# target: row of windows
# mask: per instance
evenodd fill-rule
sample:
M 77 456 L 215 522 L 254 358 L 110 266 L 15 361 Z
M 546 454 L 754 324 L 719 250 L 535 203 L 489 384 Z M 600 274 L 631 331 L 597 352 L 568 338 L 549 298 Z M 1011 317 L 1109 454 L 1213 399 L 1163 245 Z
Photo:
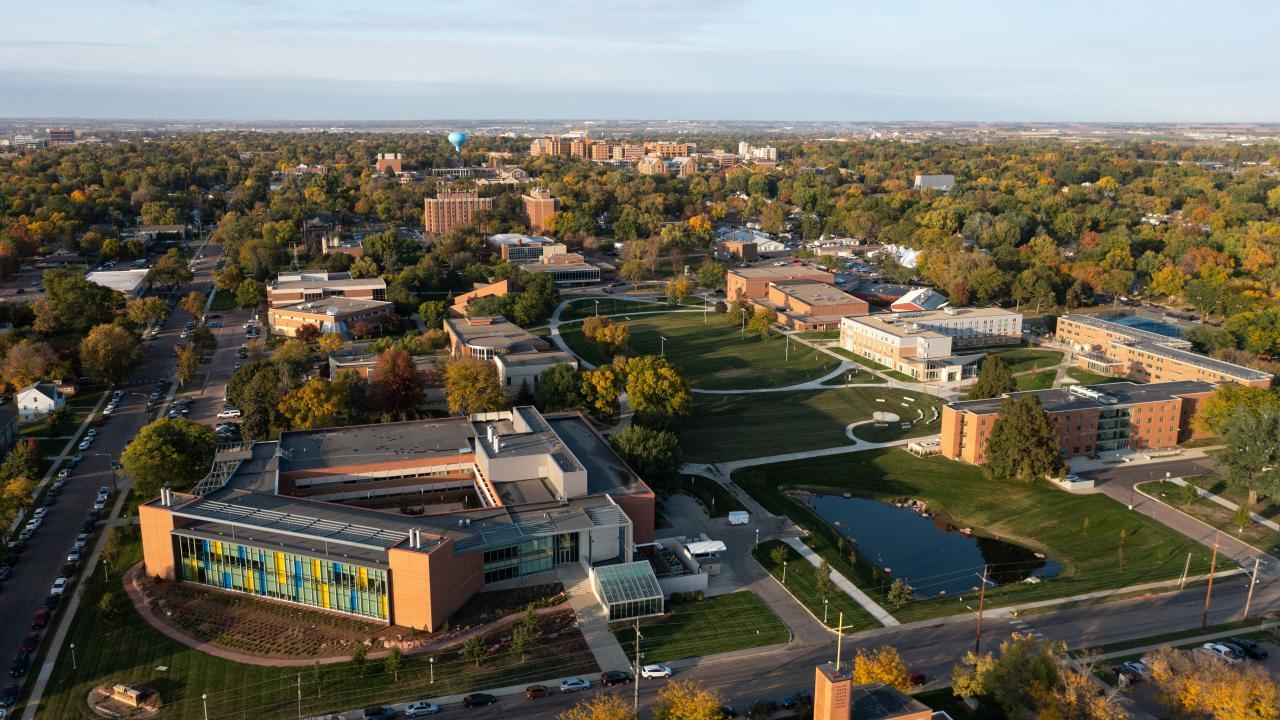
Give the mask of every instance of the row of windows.
M 214 587 L 283 600 L 320 608 L 380 619 L 387 619 L 388 578 L 385 570 L 227 542 L 177 535 L 180 579 Z

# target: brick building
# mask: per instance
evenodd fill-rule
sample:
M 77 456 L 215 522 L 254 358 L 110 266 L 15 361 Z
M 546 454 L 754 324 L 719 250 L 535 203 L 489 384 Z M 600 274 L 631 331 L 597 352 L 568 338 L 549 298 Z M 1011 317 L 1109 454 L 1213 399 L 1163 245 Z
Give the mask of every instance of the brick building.
M 553 215 L 560 210 L 560 201 L 544 189 L 535 189 L 522 196 L 524 212 L 528 220 L 531 234 L 540 235 L 548 232 Z
M 267 286 L 268 307 L 274 307 L 331 297 L 342 297 L 360 300 L 386 301 L 386 281 L 380 278 L 352 278 L 349 272 L 294 272 L 279 274 L 276 280 Z
M 809 281 L 830 284 L 834 282 L 834 274 L 821 269 L 798 264 L 779 267 L 764 267 L 732 269 L 726 273 L 726 297 L 731 301 L 742 295 L 745 299 L 752 300 L 764 298 L 768 292 L 768 286 L 772 283 L 792 281 Z
M 494 199 L 490 197 L 481 197 L 475 190 L 439 190 L 436 198 L 428 198 L 424 200 L 424 229 L 427 234 L 433 235 L 445 232 L 451 229 L 472 225 L 475 213 L 492 210 L 494 206 Z
M 866 315 L 869 311 L 869 303 L 826 283 L 807 280 L 769 282 L 764 298 L 753 300 L 752 305 L 757 309 L 770 309 L 777 313 L 779 323 L 790 329 L 801 331 L 834 329 L 839 327 L 843 316 Z

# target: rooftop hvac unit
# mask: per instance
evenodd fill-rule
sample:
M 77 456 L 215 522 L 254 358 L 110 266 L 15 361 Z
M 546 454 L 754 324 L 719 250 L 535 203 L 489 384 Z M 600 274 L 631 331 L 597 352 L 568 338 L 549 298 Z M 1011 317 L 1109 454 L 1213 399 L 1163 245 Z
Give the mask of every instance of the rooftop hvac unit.
M 944 313 L 953 316 L 959 314 L 959 308 L 954 307 L 948 305 L 943 308 Z

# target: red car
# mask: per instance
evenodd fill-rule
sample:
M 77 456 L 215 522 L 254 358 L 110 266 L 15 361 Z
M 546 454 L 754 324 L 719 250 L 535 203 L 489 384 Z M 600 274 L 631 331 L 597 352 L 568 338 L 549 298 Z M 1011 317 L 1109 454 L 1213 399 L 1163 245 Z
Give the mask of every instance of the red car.
M 47 608 L 42 608 L 36 612 L 31 621 L 30 626 L 33 629 L 42 629 L 47 626 L 50 618 L 50 612 Z
M 59 576 L 63 578 L 69 578 L 73 576 L 76 570 L 76 566 L 75 563 L 67 562 L 60 568 Z
M 25 637 L 20 646 L 20 651 L 29 653 L 34 651 L 38 647 L 40 638 L 39 633 L 32 633 Z

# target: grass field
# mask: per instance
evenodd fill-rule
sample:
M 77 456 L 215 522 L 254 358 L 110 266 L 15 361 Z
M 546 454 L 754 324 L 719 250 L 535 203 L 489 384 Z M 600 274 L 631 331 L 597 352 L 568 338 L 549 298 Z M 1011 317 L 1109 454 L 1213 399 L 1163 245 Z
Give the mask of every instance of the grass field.
M 790 639 L 789 631 L 763 601 L 750 591 L 742 591 L 707 599 L 703 602 L 680 605 L 669 615 L 652 622 L 641 622 L 641 652 L 646 663 L 656 663 L 783 643 Z M 618 626 L 613 631 L 628 658 L 634 657 L 635 627 Z
M 900 418 L 915 420 L 918 410 L 935 421 L 917 425 L 905 431 L 895 424 L 888 428 L 859 427 L 856 434 L 870 439 L 870 430 L 884 431 L 877 440 L 936 433 L 941 423 L 931 409 L 941 407 L 937 398 L 916 392 L 885 388 L 835 388 L 827 390 L 812 390 L 730 395 L 695 395 L 694 411 L 679 429 L 686 460 L 692 462 L 717 462 L 785 452 L 793 452 L 851 444 L 844 430 L 850 423 L 870 419 L 877 410 L 896 413 Z
M 1048 389 L 1052 387 L 1056 374 L 1056 369 L 1051 369 L 1042 371 L 1015 376 L 1016 388 L 1019 391 L 1024 391 Z
M 568 302 L 561 312 L 560 319 L 566 321 L 586 318 L 596 314 L 598 300 L 598 311 L 600 315 L 610 315 L 631 312 L 646 312 L 663 311 L 669 309 L 665 302 L 647 302 L 602 296 L 577 299 Z
M 900 381 L 909 383 L 918 382 L 916 379 L 904 373 L 894 370 L 885 370 L 883 374 L 888 377 Z
M 796 333 L 796 337 L 808 340 L 835 340 L 839 338 L 840 334 L 840 330 L 816 330 L 814 331 L 805 331 Z
M 1018 348 L 989 353 L 992 356 L 999 357 L 1009 368 L 1013 373 L 1017 373 L 1056 366 L 1063 360 L 1063 352 L 1030 348 Z
M 396 702 L 596 671 L 596 662 L 575 631 L 555 641 L 535 643 L 523 662 L 505 646 L 493 646 L 478 668 L 449 650 L 435 655 L 434 685 L 429 684 L 430 668 L 426 657 L 404 657 L 397 678 L 385 672 L 382 660 L 369 660 L 362 672 L 350 663 L 306 668 L 266 667 L 230 662 L 193 650 L 155 631 L 123 600 L 110 613 L 98 607 L 104 583 L 100 569 L 87 580 L 86 592 L 67 639 L 76 644 L 76 670 L 64 650 L 56 664 L 37 719 L 97 718 L 84 702 L 90 687 L 107 681 L 140 682 L 159 691 L 164 702 L 160 717 L 173 720 L 203 720 L 202 693 L 208 693 L 208 718 L 298 718 L 298 684 L 301 679 L 303 713 L 310 717 L 381 702 Z M 141 546 L 135 542 L 125 550 L 129 564 L 139 560 Z
M 210 311 L 224 311 L 233 309 L 237 306 L 235 295 L 229 290 L 220 289 L 216 291 L 210 306 Z
M 1100 384 L 1127 381 L 1127 378 L 1102 375 L 1090 372 L 1081 368 L 1072 367 L 1066 370 L 1067 376 L 1084 384 Z
M 861 568 L 855 569 L 837 548 L 837 531 L 807 508 L 782 494 L 789 487 L 820 492 L 850 492 L 862 496 L 887 499 L 910 497 L 926 499 L 936 512 L 944 513 L 954 524 L 1040 551 L 1063 566 L 1061 576 L 1038 584 L 1002 586 L 987 592 L 988 601 L 999 606 L 1179 577 L 1188 553 L 1192 553 L 1191 574 L 1207 570 L 1209 551 L 1156 522 L 1131 512 L 1103 495 L 1069 495 L 1043 483 L 1025 484 L 987 481 L 978 469 L 937 457 L 920 459 L 900 450 L 889 449 L 741 469 L 732 478 L 771 511 L 789 515 L 797 524 L 812 531 L 810 546 L 871 594 L 883 592 Z M 956 612 L 957 601 L 920 600 L 895 612 L 899 619 L 912 620 Z
M 1235 512 L 1204 498 L 1200 498 L 1189 504 L 1185 503 L 1181 488 L 1172 483 L 1161 481 L 1142 483 L 1137 486 L 1140 490 L 1185 513 L 1240 540 L 1269 553 L 1280 549 L 1280 533 L 1272 530 L 1261 524 L 1251 522 L 1242 529 L 1234 522 Z M 1212 481 L 1203 484 L 1213 486 Z
M 881 384 L 887 382 L 884 378 L 869 371 L 858 369 L 848 370 L 840 375 L 822 381 L 821 385 L 834 386 L 838 386 L 848 384 Z
M 780 584 L 784 578 L 783 567 L 774 563 L 772 554 L 775 547 L 786 547 L 786 556 L 785 588 L 795 597 L 821 622 L 824 614 L 824 605 L 817 588 L 818 570 L 790 547 L 778 540 L 770 540 L 752 549 L 753 556 Z M 833 586 L 826 609 L 828 627 L 838 627 L 843 612 L 843 620 L 849 631 L 855 632 L 864 629 L 881 627 L 880 623 L 848 595 Z
M 872 370 L 881 371 L 888 370 L 888 367 L 839 347 L 833 347 L 828 349 L 838 355 Z
M 777 387 L 813 380 L 836 368 L 840 362 L 826 354 L 794 341 L 790 343 L 789 361 L 786 338 L 774 334 L 767 340 L 750 332 L 741 334 L 738 326 L 727 324 L 722 316 L 711 314 L 704 325 L 702 313 L 668 313 L 659 315 L 639 316 L 629 321 L 622 320 L 630 329 L 629 352 L 634 355 L 660 354 L 665 336 L 665 355 L 688 376 L 695 389 L 745 389 Z M 561 326 L 560 332 L 569 348 L 589 362 L 597 365 L 610 361 L 596 346 L 582 335 L 580 324 Z

